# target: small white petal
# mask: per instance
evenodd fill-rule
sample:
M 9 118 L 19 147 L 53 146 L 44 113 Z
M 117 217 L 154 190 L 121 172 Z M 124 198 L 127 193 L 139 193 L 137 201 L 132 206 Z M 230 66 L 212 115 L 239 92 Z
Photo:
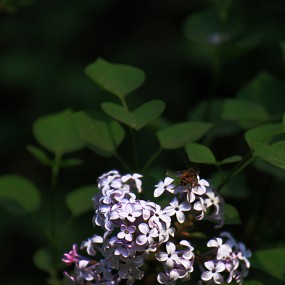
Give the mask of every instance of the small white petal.
M 204 281 L 209 281 L 213 276 L 212 272 L 208 271 L 206 271 L 202 274 L 201 279 Z

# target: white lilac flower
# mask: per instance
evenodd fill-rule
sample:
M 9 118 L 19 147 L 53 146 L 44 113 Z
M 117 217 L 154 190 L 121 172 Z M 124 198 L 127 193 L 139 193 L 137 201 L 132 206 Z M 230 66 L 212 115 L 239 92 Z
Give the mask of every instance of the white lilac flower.
M 170 206 L 165 207 L 164 210 L 165 213 L 170 216 L 176 215 L 176 217 L 179 223 L 183 223 L 185 220 L 185 214 L 182 212 L 189 211 L 191 208 L 191 204 L 190 204 L 187 202 L 182 202 L 180 205 L 177 197 L 173 197 L 175 198 L 170 202 Z
M 214 261 L 208 261 L 204 263 L 205 267 L 209 270 L 202 273 L 201 279 L 204 281 L 208 281 L 212 279 L 213 279 L 216 284 L 221 284 L 225 281 L 224 280 L 221 274 L 219 274 L 225 270 L 225 264 L 221 261 L 220 261 L 215 264 Z
M 87 241 L 82 242 L 80 249 L 82 250 L 82 249 L 86 248 L 87 253 L 90 255 L 96 255 L 96 251 L 94 247 L 96 243 L 103 243 L 103 238 L 101 236 L 95 235 L 93 237 L 86 240 Z
M 223 199 L 219 196 L 214 193 L 214 191 L 210 190 L 206 192 L 207 199 L 206 197 L 205 202 L 207 204 L 207 208 L 208 207 L 214 206 L 216 210 L 215 214 L 217 215 L 220 211 L 220 206 L 223 202 Z
M 165 181 L 161 181 L 156 185 L 155 186 L 154 197 L 158 197 L 162 195 L 165 192 L 163 191 L 167 191 L 173 194 L 175 185 L 171 183 L 175 180 L 169 177 L 167 177 L 163 180 Z
M 120 213 L 118 213 L 121 219 L 126 219 L 130 222 L 133 223 L 136 219 L 142 215 L 142 211 L 141 210 L 137 210 L 133 204 L 128 203 L 121 206 L 123 206 L 119 212 Z
M 204 200 L 200 196 L 199 199 L 197 202 L 196 201 L 193 208 L 197 211 L 200 212 L 196 218 L 199 220 L 203 219 L 204 216 L 207 210 L 207 205 Z
M 157 228 L 152 228 L 150 229 L 148 225 L 146 223 L 142 223 L 138 225 L 138 228 L 141 233 L 136 239 L 136 243 L 139 245 L 143 245 L 147 243 L 149 244 L 153 244 L 154 240 L 154 238 L 158 237 L 158 232 Z
M 168 268 L 173 268 L 175 262 L 179 261 L 179 258 L 176 252 L 175 253 L 176 247 L 174 244 L 174 243 L 168 241 L 166 244 L 166 252 L 158 252 L 156 255 L 156 259 L 161 262 L 165 262 L 165 263 Z
M 139 179 L 143 177 L 142 175 L 135 173 L 133 175 L 129 174 L 124 175 L 121 179 L 124 183 L 130 180 L 133 180 L 135 184 L 139 194 L 140 193 L 142 192 L 142 181 Z
M 151 227 L 156 227 L 160 226 L 162 221 L 165 223 L 167 228 L 169 228 L 171 223 L 171 218 L 162 210 L 160 205 L 156 204 L 155 203 L 154 211 L 152 215 L 149 219 L 149 222 L 148 222 Z
M 223 259 L 228 257 L 232 251 L 232 249 L 229 245 L 225 243 L 223 245 L 223 240 L 220 238 L 214 238 L 216 239 L 211 239 L 207 244 L 208 247 L 217 247 L 217 257 L 215 257 L 219 260 Z
M 135 232 L 136 228 L 136 226 L 132 225 L 133 226 L 128 226 L 124 224 L 122 224 L 120 228 L 121 230 L 117 235 L 118 238 L 121 239 L 125 239 L 127 241 L 131 242 L 133 239 L 133 233 Z
M 193 252 L 194 248 L 192 247 L 190 242 L 186 240 L 181 240 L 180 243 L 180 245 L 182 245 L 186 247 L 187 247 L 187 249 L 182 251 L 183 250 L 179 251 L 182 253 L 182 257 L 189 260 L 190 259 L 194 258 L 194 254 Z
M 251 251 L 247 249 L 246 248 L 244 243 L 239 242 L 238 244 L 239 250 L 237 254 L 237 258 L 238 256 L 239 260 L 243 260 L 244 261 L 247 268 L 251 267 L 250 266 L 250 263 L 248 259 L 250 256 L 251 258 Z
M 192 188 L 187 191 L 187 200 L 189 203 L 193 203 L 196 198 L 196 194 L 198 196 L 202 196 L 206 191 L 206 187 L 210 186 L 209 185 L 209 182 L 204 179 L 200 179 L 200 178 L 201 177 L 197 176 L 198 181 L 197 185 L 193 186 Z
M 179 275 L 176 269 L 174 269 L 169 272 L 170 273 L 159 273 L 157 277 L 157 279 L 160 284 L 173 285 L 178 280 L 179 276 Z

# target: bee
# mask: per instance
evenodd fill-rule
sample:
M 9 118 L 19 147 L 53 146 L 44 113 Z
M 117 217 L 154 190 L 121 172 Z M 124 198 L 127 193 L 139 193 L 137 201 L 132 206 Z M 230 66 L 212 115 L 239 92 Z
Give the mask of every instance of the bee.
M 190 186 L 191 188 L 197 186 L 198 184 L 198 171 L 194 168 L 189 168 L 189 169 L 181 171 L 171 171 L 167 173 L 174 173 L 179 179 L 179 186 L 186 187 Z

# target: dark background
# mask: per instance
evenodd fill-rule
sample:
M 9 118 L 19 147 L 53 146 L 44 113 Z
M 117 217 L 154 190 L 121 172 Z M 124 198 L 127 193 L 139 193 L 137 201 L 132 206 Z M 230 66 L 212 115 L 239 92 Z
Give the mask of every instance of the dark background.
M 195 47 L 183 32 L 183 26 L 187 17 L 210 6 L 215 1 L 163 0 L 152 1 L 110 0 L 84 1 L 50 1 L 0 1 L 0 80 L 1 84 L 0 125 L 0 175 L 11 173 L 24 176 L 36 183 L 43 192 L 49 183 L 50 175 L 49 170 L 43 166 L 39 166 L 35 159 L 27 152 L 25 146 L 29 143 L 35 143 L 32 133 L 32 124 L 39 116 L 60 111 L 68 107 L 75 110 L 99 108 L 101 102 L 114 100 L 111 96 L 97 88 L 84 73 L 84 68 L 99 57 L 115 63 L 123 63 L 137 66 L 146 72 L 146 80 L 144 84 L 130 100 L 131 106 L 135 107 L 151 99 L 163 99 L 168 106 L 163 116 L 171 123 L 187 120 L 190 111 L 198 102 L 211 96 L 214 82 L 211 57 L 197 56 Z M 284 79 L 285 71 L 279 41 L 285 39 L 285 2 L 281 0 L 261 1 L 235 1 L 231 16 L 240 23 L 240 38 L 250 38 L 253 43 L 237 56 L 223 62 L 219 77 L 215 83 L 215 96 L 222 98 L 234 96 L 241 86 L 264 69 L 279 79 Z M 0 238 L 2 261 L 6 264 L 0 268 L 7 284 L 38 284 L 46 275 L 33 267 L 32 255 L 40 243 L 34 233 L 21 222 L 22 217 L 13 216 L 2 209 L 0 210 L 3 233 Z M 90 156 L 90 151 L 85 150 L 77 154 L 86 160 L 85 168 L 63 171 L 60 181 L 65 189 L 75 188 L 82 184 L 94 183 L 98 175 L 108 169 L 118 167 L 117 162 L 96 156 Z M 282 221 L 275 232 L 265 237 L 263 243 L 284 238 L 284 231 L 280 230 Z M 228 147 L 222 149 L 217 145 L 215 152 L 231 152 L 232 143 L 229 139 Z M 255 192 L 271 178 L 264 175 L 256 186 Z M 260 173 L 252 169 L 248 179 L 255 180 Z M 90 225 L 84 225 L 83 237 L 91 233 Z M 89 215 L 85 215 L 80 221 L 91 219 Z M 247 236 L 248 241 L 252 245 L 256 242 Z M 179 161 L 174 163 L 179 170 Z M 69 238 L 66 244 L 71 244 Z

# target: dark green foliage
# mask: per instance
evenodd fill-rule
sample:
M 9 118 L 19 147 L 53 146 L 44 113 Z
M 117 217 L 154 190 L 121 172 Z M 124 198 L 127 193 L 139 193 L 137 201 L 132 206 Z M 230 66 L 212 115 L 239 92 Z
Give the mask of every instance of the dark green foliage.
M 167 169 L 182 170 L 194 166 L 199 169 L 199 175 L 208 179 L 226 199 L 225 226 L 237 231 L 253 253 L 252 270 L 244 285 L 284 284 L 285 196 L 285 42 L 284 1 L 246 1 L 226 0 L 204 1 L 152 1 L 141 3 L 130 1 L 64 1 L 0 0 L 1 45 L 0 66 L 1 98 L 1 115 L 0 119 L 1 143 L 0 209 L 1 213 L 1 252 L 5 263 L 1 269 L 4 284 L 44 284 L 46 279 L 49 284 L 62 285 L 62 254 L 69 250 L 68 245 L 86 238 L 92 231 L 89 221 L 93 218 L 91 197 L 96 193 L 96 177 L 111 169 L 142 173 L 144 177 L 145 193 L 151 199 L 154 184 L 164 177 Z M 18 267 L 16 259 L 26 260 Z M 19 252 L 19 245 L 25 253 Z

